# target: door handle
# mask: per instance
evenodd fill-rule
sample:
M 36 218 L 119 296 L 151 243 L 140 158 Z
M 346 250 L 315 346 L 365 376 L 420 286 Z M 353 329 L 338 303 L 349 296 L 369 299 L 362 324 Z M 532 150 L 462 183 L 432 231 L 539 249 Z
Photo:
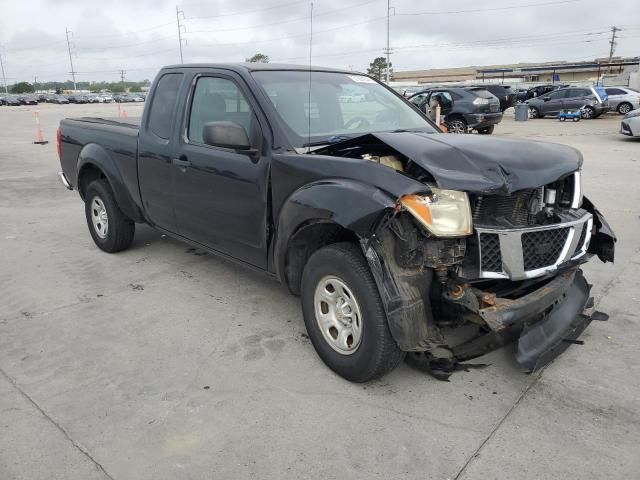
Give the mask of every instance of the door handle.
M 179 158 L 173 158 L 172 161 L 173 164 L 182 168 L 186 168 L 191 166 L 191 162 L 185 157 L 183 156 Z

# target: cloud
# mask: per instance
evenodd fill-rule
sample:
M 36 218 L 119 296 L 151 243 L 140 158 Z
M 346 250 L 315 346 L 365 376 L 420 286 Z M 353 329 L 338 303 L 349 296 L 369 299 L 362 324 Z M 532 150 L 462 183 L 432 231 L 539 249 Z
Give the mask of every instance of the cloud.
M 554 5 L 474 12 L 448 13 L 443 12 L 513 7 L 518 5 L 549 4 L 549 0 L 500 0 L 423 3 L 410 0 L 391 1 L 397 15 L 391 17 L 392 60 L 396 70 L 538 61 L 587 59 L 606 55 L 608 51 L 609 27 L 614 24 L 623 25 L 617 50 L 618 55 L 634 55 L 640 32 L 640 25 L 627 25 L 635 19 L 640 19 L 640 2 L 617 2 L 616 8 L 604 9 L 598 0 L 559 1 Z M 179 62 L 175 3 L 164 0 L 113 1 L 83 0 L 35 0 L 16 4 L 3 13 L 0 37 L 9 80 L 31 80 L 35 74 L 42 80 L 68 79 L 70 69 L 65 36 L 66 26 L 73 32 L 72 45 L 74 67 L 82 80 L 117 80 L 121 69 L 127 70 L 127 79 L 151 78 L 162 65 Z M 278 0 L 184 0 L 180 5 L 184 18 L 186 44 L 183 49 L 186 62 L 222 62 L 241 61 L 257 52 L 269 55 L 271 59 L 295 63 L 307 63 L 309 48 L 309 2 Z M 315 0 L 314 6 L 313 64 L 365 70 L 372 59 L 383 54 L 386 43 L 386 0 Z

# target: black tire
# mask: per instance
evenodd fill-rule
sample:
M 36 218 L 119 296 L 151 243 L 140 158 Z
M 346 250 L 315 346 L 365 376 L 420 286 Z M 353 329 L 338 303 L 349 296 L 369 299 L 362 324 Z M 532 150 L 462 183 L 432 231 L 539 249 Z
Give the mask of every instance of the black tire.
M 495 126 L 493 125 L 486 127 L 477 130 L 478 134 L 492 134 L 494 130 Z
M 131 245 L 135 231 L 135 223 L 125 215 L 122 212 L 117 204 L 111 187 L 106 179 L 100 179 L 92 182 L 88 187 L 85 194 L 85 214 L 90 233 L 96 245 L 102 250 L 109 253 L 115 253 L 126 249 Z M 106 211 L 107 225 L 102 233 L 98 229 L 93 220 L 95 215 L 97 215 L 96 205 L 102 205 Z M 98 204 L 93 202 L 97 199 L 100 203 Z
M 633 108 L 631 104 L 627 102 L 622 102 L 618 105 L 617 110 L 617 112 L 622 115 L 624 115 L 630 112 Z
M 587 119 L 592 119 L 596 118 L 596 114 L 594 109 L 591 107 L 587 106 L 582 109 L 582 118 Z
M 543 118 L 543 116 L 540 112 L 540 110 L 535 107 L 529 107 L 529 110 L 530 118 L 534 119 L 539 118 Z
M 317 353 L 327 366 L 342 377 L 353 382 L 366 382 L 382 376 L 395 368 L 403 359 L 405 354 L 396 344 L 389 330 L 385 312 L 377 287 L 365 258 L 357 245 L 348 243 L 336 243 L 323 248 L 314 253 L 307 262 L 302 276 L 301 297 L 304 320 L 309 337 Z M 315 301 L 316 289 L 327 277 L 335 277 L 342 281 L 353 294 L 361 314 L 362 337 L 357 348 L 350 354 L 339 353 L 329 344 L 320 328 L 316 315 Z
M 445 122 L 449 133 L 458 134 L 465 134 L 469 131 L 466 122 L 461 118 L 454 118 L 449 120 L 449 119 Z

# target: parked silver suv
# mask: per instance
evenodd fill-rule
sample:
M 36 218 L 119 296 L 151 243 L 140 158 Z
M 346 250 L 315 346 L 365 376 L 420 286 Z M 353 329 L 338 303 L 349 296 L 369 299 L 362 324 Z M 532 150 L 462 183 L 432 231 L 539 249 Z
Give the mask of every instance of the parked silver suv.
M 559 89 L 538 97 L 529 99 L 525 102 L 529 107 L 530 114 L 532 118 L 541 118 L 547 115 L 556 115 L 564 110 L 581 110 L 582 118 L 593 119 L 610 110 L 610 108 L 607 96 L 602 87 L 572 87 L 574 86 Z
M 623 87 L 607 87 L 605 89 L 608 96 L 609 103 L 612 111 L 615 110 L 620 114 L 624 115 L 633 110 L 640 108 L 640 92 L 631 88 Z

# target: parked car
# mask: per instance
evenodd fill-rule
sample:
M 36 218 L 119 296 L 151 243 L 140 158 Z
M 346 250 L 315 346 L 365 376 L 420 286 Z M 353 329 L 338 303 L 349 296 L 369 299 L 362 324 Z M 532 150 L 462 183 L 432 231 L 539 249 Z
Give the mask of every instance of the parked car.
M 613 261 L 615 237 L 603 216 L 582 193 L 581 174 L 582 155 L 572 147 L 523 140 L 443 134 L 416 108 L 391 89 L 364 74 L 316 67 L 310 77 L 308 66 L 287 66 L 285 71 L 271 64 L 199 64 L 166 67 L 158 73 L 141 119 L 62 119 L 57 136 L 63 186 L 81 193 L 89 232 L 98 248 L 114 254 L 131 246 L 136 223 L 147 223 L 177 239 L 252 267 L 280 280 L 293 294 L 300 295 L 306 330 L 317 353 L 330 368 L 351 381 L 366 382 L 395 368 L 408 351 L 412 360 L 446 376 L 460 363 L 518 338 L 517 361 L 529 372 L 541 367 L 566 349 L 594 318 L 606 319 L 604 314 L 584 311 L 590 303 L 590 287 L 579 267 L 596 253 L 602 261 Z M 353 88 L 371 100 L 360 103 L 356 112 L 341 108 L 340 96 Z M 447 340 L 442 331 L 464 327 L 464 335 Z M 487 100 L 462 89 L 465 96 Z M 231 93 L 236 101 L 224 100 Z
M 114 102 L 114 99 L 112 95 L 102 93 L 104 94 L 100 94 L 97 96 L 100 103 L 110 103 Z
M 50 103 L 61 104 L 68 104 L 70 103 L 68 98 L 62 95 L 53 95 L 50 99 Z
M 408 97 L 410 101 L 433 119 L 434 115 L 434 107 L 437 100 L 441 106 L 441 114 L 448 129 L 452 133 L 467 133 L 470 129 L 482 134 L 491 134 L 496 124 L 501 122 L 503 115 L 500 110 L 500 102 L 493 94 L 481 88 L 445 87 L 437 87 L 425 90 Z
M 606 87 L 605 90 L 608 96 L 609 104 L 612 111 L 616 111 L 620 114 L 624 115 L 636 109 L 640 108 L 640 92 L 634 89 L 626 87 Z
M 582 112 L 582 118 L 591 119 L 596 118 L 610 109 L 606 93 L 593 87 L 570 87 L 559 89 L 538 97 L 527 100 L 526 103 L 529 107 L 530 115 L 533 118 L 542 118 L 547 115 L 556 115 L 563 110 L 576 110 L 580 109 Z
M 5 105 L 6 105 L 6 100 L 5 95 L 0 94 L 0 106 Z
M 80 104 L 84 104 L 88 103 L 88 99 L 86 95 L 80 94 L 75 94 L 67 96 L 69 103 Z
M 511 87 L 498 84 L 488 84 L 484 85 L 474 85 L 466 88 L 470 90 L 483 89 L 488 91 L 499 99 L 500 103 L 500 109 L 503 113 L 507 109 L 513 106 L 515 102 L 516 93 Z
M 541 85 L 535 86 L 525 90 L 521 90 L 516 94 L 516 98 L 515 102 L 518 104 L 523 103 L 527 100 L 532 98 L 536 98 L 558 89 L 563 88 L 569 87 L 569 84 L 548 84 L 546 85 Z
M 145 101 L 144 97 L 140 94 L 136 93 L 128 95 L 131 102 L 143 102 Z
M 38 103 L 38 97 L 35 95 L 31 94 L 27 94 L 25 95 L 20 95 L 17 97 L 21 105 L 37 105 Z
M 636 109 L 626 114 L 625 115 L 621 123 L 620 133 L 629 136 L 636 137 L 640 137 L 640 109 Z
M 100 101 L 97 94 L 89 94 L 85 96 L 86 98 L 87 103 L 100 103 Z
M 17 106 L 22 105 L 22 103 L 19 98 L 15 95 L 6 95 L 5 98 L 5 105 L 10 106 Z
M 112 96 L 113 100 L 117 103 L 123 103 L 127 101 L 127 95 L 123 93 L 114 93 Z

